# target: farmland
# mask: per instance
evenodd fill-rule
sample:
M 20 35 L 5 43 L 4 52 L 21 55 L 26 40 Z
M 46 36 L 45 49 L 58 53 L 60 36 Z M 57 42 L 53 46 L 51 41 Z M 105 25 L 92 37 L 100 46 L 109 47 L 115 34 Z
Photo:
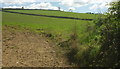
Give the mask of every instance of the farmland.
M 2 66 L 5 67 L 102 67 L 119 68 L 120 64 L 120 16 L 119 12 L 120 8 L 120 1 L 116 2 L 111 2 L 107 12 L 103 14 L 77 13 L 61 11 L 45 10 L 31 9 L 17 8 L 15 9 L 11 8 L 7 9 L 1 8 L 4 9 L 0 11 L 2 14 Z
M 33 16 L 21 14 L 14 13 L 2 12 L 3 17 L 2 15 L 3 20 L 2 23 L 3 27 L 3 31 L 4 39 L 7 37 L 11 39 L 12 38 L 8 36 L 12 36 L 15 38 L 11 40 L 10 41 L 14 42 L 10 44 L 9 45 L 9 41 L 6 40 L 3 44 L 3 45 L 12 46 L 13 52 L 12 50 L 13 54 L 15 49 L 16 51 L 16 47 L 18 47 L 18 53 L 20 53 L 19 50 L 20 49 L 24 52 L 22 53 L 26 58 L 25 53 L 29 52 L 30 49 L 29 49 L 25 51 L 25 49 L 28 49 L 25 47 L 24 51 L 23 48 L 21 47 L 27 45 L 27 47 L 32 47 L 34 48 L 34 46 L 39 47 L 34 49 L 35 51 L 39 51 L 43 48 L 38 46 L 42 44 L 44 45 L 45 43 L 45 49 L 49 51 L 55 50 L 57 53 L 58 54 L 64 54 L 68 52 L 70 50 L 67 50 L 70 45 L 69 42 L 72 43 L 68 40 L 71 40 L 71 36 L 75 34 L 77 35 L 78 42 L 79 46 L 81 43 L 85 43 L 86 35 L 87 37 L 93 28 L 94 30 L 94 25 L 93 21 L 80 20 L 68 19 L 63 19 L 47 17 L 37 16 Z M 78 13 L 66 12 L 56 11 L 38 10 L 8 10 L 10 11 L 21 12 L 25 13 L 38 14 L 46 15 L 57 16 L 74 17 L 79 16 L 76 18 L 82 18 L 86 19 L 87 18 L 94 19 L 99 15 L 93 14 Z M 18 60 L 20 61 L 19 66 L 21 65 L 24 66 L 29 65 L 27 66 L 32 66 L 32 64 L 27 64 L 29 63 L 25 62 L 22 61 L 26 59 L 22 59 L 22 60 Z M 62 61 L 64 64 L 62 66 L 70 66 L 65 57 L 64 56 L 64 61 Z M 61 66 L 60 60 L 61 62 L 60 58 L 58 61 L 54 60 L 52 60 L 51 59 L 50 64 L 52 63 L 52 61 L 58 62 L 58 65 L 54 64 L 57 66 Z M 50 65 L 45 63 L 47 61 L 43 61 L 42 60 L 43 64 L 37 65 L 35 66 L 42 66 L 40 65 L 47 66 L 45 65 L 53 66 L 55 65 Z M 3 63 L 5 64 L 3 65 L 8 66 L 17 66 L 12 64 L 6 63 L 7 61 Z M 50 56 L 46 56 L 47 60 L 49 60 L 49 58 L 54 58 L 58 59 L 57 56 L 52 57 Z M 27 41 L 30 43 L 32 43 L 32 45 L 27 44 L 27 43 L 26 39 L 30 39 Z M 61 47 L 57 47 L 60 45 L 61 46 L 66 50 L 62 50 Z M 39 62 L 36 61 L 37 58 L 34 58 L 33 61 L 35 60 L 38 64 Z M 47 42 L 48 45 L 46 45 L 46 43 L 40 41 L 44 41 Z M 7 51 L 7 47 L 3 47 L 5 51 L 6 49 Z M 48 53 L 48 55 L 56 55 L 54 54 Z M 14 64 L 17 60 L 16 58 L 16 61 L 11 62 Z M 10 59 L 3 59 L 6 60 L 10 61 Z M 42 40 L 38 39 L 40 36 Z M 35 37 L 32 36 L 36 36 L 34 34 L 38 35 Z M 11 34 L 13 33 L 17 35 L 15 35 Z M 41 35 L 38 37 L 39 33 Z M 21 43 L 22 45 L 17 45 Z M 37 57 L 39 56 L 35 55 L 33 55 Z M 65 55 L 61 55 L 59 57 L 63 56 Z M 17 58 L 19 58 L 21 59 L 21 58 L 17 56 Z M 27 34 L 28 33 L 26 32 L 30 33 L 32 34 Z M 48 49 L 49 47 L 50 44 L 50 49 Z M 38 60 L 40 59 L 41 58 L 40 56 Z M 52 48 L 51 45 L 52 44 L 53 47 Z M 15 57 L 12 59 L 11 59 L 12 61 Z M 36 40 L 39 40 L 39 42 L 37 41 Z M 65 48 L 63 47 L 67 47 L 68 48 Z M 9 53 L 8 51 L 5 52 Z M 59 52 L 62 51 L 63 53 Z M 17 43 L 13 43 L 15 42 L 17 42 Z M 39 48 L 40 48 L 40 50 L 38 50 Z M 34 51 L 32 52 L 36 53 Z M 30 55 L 27 56 L 30 57 Z M 29 59 L 28 62 L 30 62 Z M 71 65 L 74 66 L 74 64 Z M 19 40 L 16 39 L 18 38 Z M 13 47 L 16 46 L 15 48 Z M 41 53 L 44 54 L 46 53 Z M 8 56 L 9 57 L 10 53 Z M 52 43 L 50 43 L 51 41 Z M 9 47 L 8 48 L 9 51 Z M 32 56 L 31 58 L 33 58 Z M 29 32 L 28 31 L 29 29 Z M 7 32 L 9 33 L 6 33 Z M 24 33 L 21 33 L 22 32 Z M 24 37 L 25 36 L 27 37 Z M 36 38 L 37 36 L 37 39 Z M 25 40 L 22 40 L 23 39 Z M 55 49 L 54 47 L 55 46 Z M 11 51 L 11 48 L 10 49 Z M 23 65 L 24 64 L 26 65 Z
M 95 14 L 90 14 L 84 13 L 80 13 L 66 12 L 62 11 L 48 10 L 23 10 L 25 11 L 21 10 L 8 10 L 10 11 L 19 12 L 28 13 L 37 14 L 48 15 L 55 16 L 59 16 L 72 17 L 80 18 L 89 19 L 94 19 L 99 15 Z
M 3 25 L 16 25 L 22 27 L 26 27 L 31 29 L 37 32 L 41 32 L 41 31 L 37 31 L 37 29 L 45 29 L 43 30 L 42 31 L 42 32 L 47 31 L 49 33 L 53 33 L 53 35 L 56 35 L 61 34 L 63 38 L 65 38 L 69 37 L 70 33 L 72 33 L 72 31 L 74 28 L 75 22 L 77 27 L 78 31 L 77 29 L 79 35 L 82 36 L 81 32 L 82 33 L 83 33 L 88 25 L 95 25 L 91 22 L 93 21 L 74 20 L 70 19 L 60 19 L 56 18 L 42 17 L 32 16 L 26 15 L 16 14 L 3 12 Z M 28 10 L 27 11 L 25 10 L 13 10 L 16 11 L 28 12 L 26 11 L 35 12 L 33 13 L 38 14 L 38 11 L 40 10 L 35 11 L 37 10 L 30 10 L 32 11 Z M 94 16 L 92 14 L 88 14 L 90 15 Z M 47 11 L 46 14 L 48 14 L 47 12 L 49 11 Z M 55 11 L 56 13 L 58 12 L 56 11 Z M 65 15 L 66 13 L 66 12 L 64 13 Z M 73 13 L 72 13 L 73 15 L 75 14 Z M 60 12 L 59 10 L 58 13 Z M 84 16 L 87 17 L 89 16 Z M 63 14 L 63 12 L 61 13 Z

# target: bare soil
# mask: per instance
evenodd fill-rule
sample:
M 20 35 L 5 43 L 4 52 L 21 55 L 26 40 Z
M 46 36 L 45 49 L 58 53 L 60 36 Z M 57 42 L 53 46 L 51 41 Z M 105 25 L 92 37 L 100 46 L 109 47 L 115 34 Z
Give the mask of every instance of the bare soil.
M 18 27 L 10 26 L 5 26 L 3 27 L 2 36 L 3 34 L 2 40 L 3 38 L 2 44 L 3 42 L 2 49 L 3 50 L 2 59 L 3 67 L 71 67 L 71 65 L 65 55 L 63 50 L 50 40 L 47 38 L 43 36 L 33 32 L 27 29 L 22 29 L 21 31 Z

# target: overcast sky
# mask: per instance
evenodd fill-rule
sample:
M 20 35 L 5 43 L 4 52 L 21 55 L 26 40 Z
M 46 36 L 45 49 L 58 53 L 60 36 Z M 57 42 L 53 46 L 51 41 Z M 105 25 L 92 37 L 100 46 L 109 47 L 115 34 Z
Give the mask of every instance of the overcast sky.
M 1 8 L 19 8 L 23 7 L 27 9 L 47 9 L 58 10 L 58 7 L 62 8 L 61 9 L 61 11 L 69 11 L 70 9 L 74 12 L 84 13 L 89 12 L 98 13 L 102 13 L 107 12 L 107 10 L 109 6 L 110 5 L 106 5 L 109 3 L 113 1 L 117 1 L 115 0 L 0 0 Z

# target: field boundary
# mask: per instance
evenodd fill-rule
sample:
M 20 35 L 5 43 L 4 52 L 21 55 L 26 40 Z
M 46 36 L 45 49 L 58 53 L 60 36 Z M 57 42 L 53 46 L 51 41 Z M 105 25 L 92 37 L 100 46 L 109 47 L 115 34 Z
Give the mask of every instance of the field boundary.
M 55 18 L 59 18 L 70 19 L 79 20 L 92 21 L 94 19 L 84 19 L 80 18 L 68 17 L 58 16 L 54 16 L 46 15 L 36 14 L 26 13 L 18 12 L 10 11 L 2 10 L 2 12 L 4 12 L 13 13 L 26 15 L 37 16 L 50 17 Z

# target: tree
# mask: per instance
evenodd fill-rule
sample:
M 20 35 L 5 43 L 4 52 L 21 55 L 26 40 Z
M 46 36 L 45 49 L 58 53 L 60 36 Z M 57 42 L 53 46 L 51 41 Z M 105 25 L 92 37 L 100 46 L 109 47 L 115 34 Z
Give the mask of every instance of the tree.
M 60 11 L 60 7 L 58 7 L 59 12 Z
M 24 9 L 24 7 L 21 8 Z
M 98 20 L 97 24 L 101 25 L 99 26 L 101 33 L 101 46 L 99 54 L 95 60 L 96 61 L 95 65 L 101 66 L 105 66 L 112 67 L 110 66 L 115 67 L 120 66 L 120 1 L 116 2 L 114 2 L 110 3 L 111 8 L 110 6 L 109 11 L 110 12 L 108 12 L 106 17 L 101 20 Z

